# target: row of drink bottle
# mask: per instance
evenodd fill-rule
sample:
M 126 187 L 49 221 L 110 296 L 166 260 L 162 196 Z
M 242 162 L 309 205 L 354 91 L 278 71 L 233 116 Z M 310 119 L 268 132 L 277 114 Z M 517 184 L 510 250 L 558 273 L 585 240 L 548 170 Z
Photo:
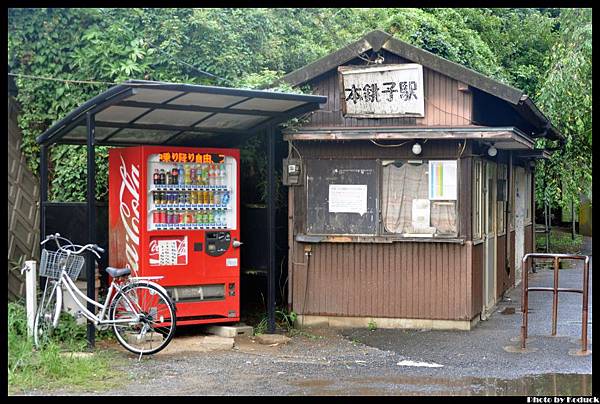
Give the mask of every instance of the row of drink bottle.
M 153 175 L 153 185 L 194 185 L 217 186 L 226 185 L 226 168 L 225 164 L 215 164 L 210 163 L 206 164 L 181 164 L 174 166 L 170 169 L 155 169 Z
M 225 210 L 213 210 L 191 211 L 158 211 L 153 213 L 153 224 L 190 224 L 198 226 L 203 226 L 226 227 L 227 223 L 226 212 Z
M 190 191 L 153 191 L 152 194 L 154 205 L 161 204 L 218 204 L 228 205 L 230 198 L 229 190 L 192 190 Z

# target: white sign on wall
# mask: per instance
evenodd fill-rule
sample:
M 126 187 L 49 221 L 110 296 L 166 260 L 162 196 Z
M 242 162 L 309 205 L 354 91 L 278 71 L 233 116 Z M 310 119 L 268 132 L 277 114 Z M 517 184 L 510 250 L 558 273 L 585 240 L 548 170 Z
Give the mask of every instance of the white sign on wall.
M 439 161 L 429 160 L 429 200 L 457 200 L 457 160 L 441 160 Z
M 424 117 L 424 97 L 422 64 L 391 64 L 359 68 L 348 66 L 338 67 L 340 80 L 342 108 L 345 116 L 360 118 L 378 118 L 411 116 Z
M 367 212 L 367 185 L 329 184 L 329 196 L 328 200 L 329 206 L 329 212 L 338 213 L 357 213 L 361 215 Z

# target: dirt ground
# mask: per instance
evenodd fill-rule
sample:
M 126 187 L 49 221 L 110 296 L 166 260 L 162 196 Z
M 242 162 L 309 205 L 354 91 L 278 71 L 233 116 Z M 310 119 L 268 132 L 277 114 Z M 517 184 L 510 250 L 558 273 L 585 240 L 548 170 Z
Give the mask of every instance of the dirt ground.
M 506 346 L 517 346 L 521 320 L 520 306 L 521 290 L 518 286 L 507 294 L 487 321 L 481 321 L 472 331 L 457 331 L 323 328 L 302 330 L 284 344 L 262 345 L 253 337 L 237 337 L 233 347 L 213 350 L 201 346 L 202 329 L 183 329 L 163 352 L 141 360 L 124 350 L 115 342 L 100 341 L 96 348 L 115 351 L 115 370 L 122 378 L 122 387 L 101 391 L 75 391 L 68 389 L 28 392 L 29 395 L 99 395 L 118 396 L 141 395 L 228 395 L 267 396 L 312 395 L 567 395 L 573 396 L 597 394 L 592 388 L 592 356 L 573 356 L 568 353 L 578 348 L 581 329 L 581 295 L 570 293 L 560 294 L 557 337 L 550 337 L 550 313 L 552 293 L 534 293 L 530 295 L 529 338 L 528 346 L 538 349 L 529 353 L 512 353 L 506 351 Z M 560 271 L 561 287 L 581 287 L 581 269 L 577 267 Z M 553 271 L 549 269 L 530 274 L 530 285 L 547 286 L 552 284 Z M 590 292 L 589 331 L 589 351 L 592 347 L 592 301 Z

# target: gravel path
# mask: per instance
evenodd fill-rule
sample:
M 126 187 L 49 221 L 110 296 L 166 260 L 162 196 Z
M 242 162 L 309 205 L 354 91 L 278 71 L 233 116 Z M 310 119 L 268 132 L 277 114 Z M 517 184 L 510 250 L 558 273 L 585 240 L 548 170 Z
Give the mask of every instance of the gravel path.
M 102 392 L 36 391 L 29 394 L 99 394 L 113 396 L 136 395 L 443 395 L 591 395 L 592 356 L 570 356 L 568 350 L 580 347 L 572 341 L 581 335 L 581 294 L 560 294 L 558 337 L 549 337 L 552 294 L 547 292 L 535 292 L 530 295 L 530 346 L 538 351 L 526 354 L 505 352 L 504 347 L 511 345 L 516 346 L 521 322 L 520 307 L 520 288 L 514 288 L 488 320 L 481 322 L 472 331 L 370 330 L 309 329 L 302 335 L 295 336 L 285 345 L 272 346 L 262 345 L 247 337 L 236 338 L 235 348 L 227 350 L 200 352 L 189 343 L 194 337 L 176 337 L 168 351 L 140 361 L 119 349 L 117 356 L 124 358 L 118 368 L 125 382 L 122 388 Z M 560 270 L 561 287 L 581 287 L 581 270 Z M 531 275 L 530 285 L 552 285 L 552 270 L 543 270 Z M 432 367 L 400 366 L 401 361 L 423 362 Z M 590 293 L 589 336 L 591 341 L 592 302 Z M 507 307 L 516 309 L 514 314 L 500 314 Z

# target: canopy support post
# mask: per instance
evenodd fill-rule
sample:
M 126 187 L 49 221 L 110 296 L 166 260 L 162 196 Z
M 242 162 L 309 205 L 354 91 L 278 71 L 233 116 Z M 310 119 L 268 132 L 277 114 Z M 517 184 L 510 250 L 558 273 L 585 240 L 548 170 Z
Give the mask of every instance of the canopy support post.
M 87 199 L 88 231 L 88 243 L 96 244 L 96 221 L 95 186 L 95 115 L 89 112 L 86 115 L 87 137 Z M 95 257 L 93 253 L 88 251 L 88 256 L 86 262 L 87 294 L 88 298 L 95 300 Z M 93 349 L 95 345 L 95 325 L 89 319 L 87 322 L 87 336 L 88 348 Z M 95 307 L 92 303 L 88 302 L 87 309 L 95 314 Z
M 276 304 L 275 287 L 275 277 L 276 273 L 275 256 L 276 252 L 275 245 L 276 232 L 275 225 L 275 217 L 276 201 L 277 197 L 275 193 L 275 168 L 274 164 L 275 156 L 275 129 L 273 125 L 269 125 L 266 131 L 267 141 L 267 149 L 268 161 L 267 170 L 268 184 L 267 221 L 268 243 L 268 282 L 267 293 L 268 297 L 267 301 L 268 327 L 268 333 L 275 333 L 275 308 Z

